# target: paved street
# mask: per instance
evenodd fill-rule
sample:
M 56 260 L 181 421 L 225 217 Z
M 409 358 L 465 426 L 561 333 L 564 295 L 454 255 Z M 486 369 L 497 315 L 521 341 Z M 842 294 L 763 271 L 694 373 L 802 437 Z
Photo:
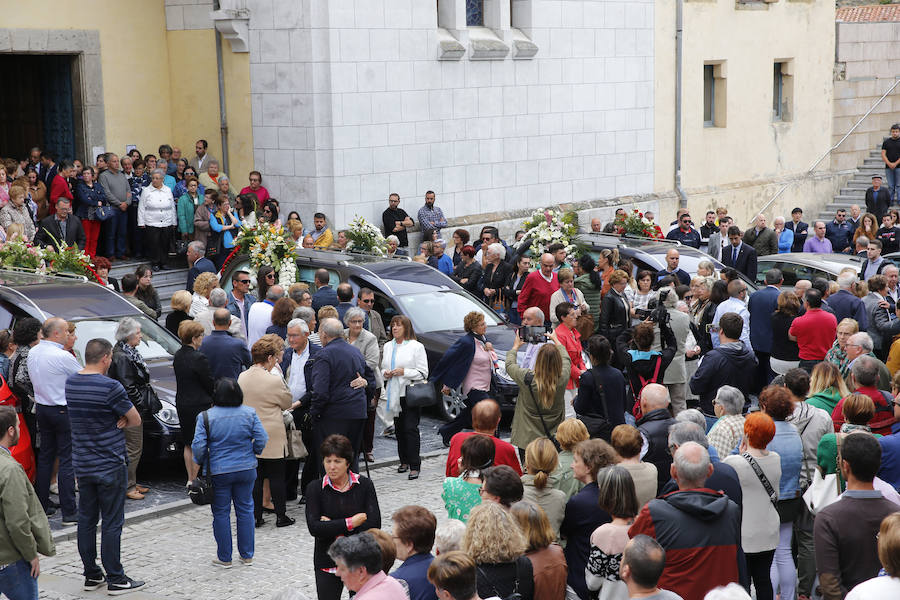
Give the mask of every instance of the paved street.
M 179 513 L 126 526 L 122 538 L 122 560 L 128 576 L 148 581 L 145 591 L 128 595 L 134 600 L 163 598 L 197 600 L 267 599 L 283 588 L 293 586 L 311 598 L 316 597 L 311 562 L 313 542 L 305 526 L 304 508 L 290 502 L 288 514 L 298 520 L 293 527 L 278 529 L 274 526 L 274 516 L 268 515 L 266 526 L 256 530 L 256 562 L 248 568 L 239 564 L 235 548 L 235 568 L 223 570 L 209 564 L 215 554 L 210 507 L 194 507 Z M 420 480 L 409 482 L 406 474 L 397 474 L 395 465 L 372 470 L 371 474 L 377 488 L 384 529 L 390 529 L 390 514 L 401 506 L 414 502 L 434 511 L 440 524 L 447 519 L 440 496 L 446 453 L 424 460 Z M 53 600 L 106 597 L 105 590 L 81 592 L 82 568 L 74 539 L 57 544 L 57 556 L 41 560 L 40 597 Z

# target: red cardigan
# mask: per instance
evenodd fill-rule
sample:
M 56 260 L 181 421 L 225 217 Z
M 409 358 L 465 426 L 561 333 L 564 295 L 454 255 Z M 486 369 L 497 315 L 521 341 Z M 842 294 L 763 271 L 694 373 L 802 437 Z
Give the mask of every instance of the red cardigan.
M 525 283 L 519 295 L 517 308 L 521 317 L 527 309 L 533 306 L 539 307 L 543 312 L 547 321 L 551 320 L 550 319 L 549 307 L 552 294 L 559 289 L 559 285 L 556 273 L 552 273 L 552 277 L 550 283 L 540 274 L 540 269 L 530 273 L 526 278 Z
M 581 336 L 579 332 L 568 327 L 562 323 L 556 327 L 555 332 L 559 341 L 565 348 L 570 358 L 571 365 L 569 381 L 567 385 L 567 389 L 575 389 L 578 385 L 579 380 L 581 375 L 586 369 L 582 354 Z
M 56 203 L 59 198 L 63 197 L 68 198 L 70 201 L 74 200 L 73 195 L 65 179 L 61 176 L 57 174 L 52 181 L 49 196 L 49 215 L 55 215 L 56 211 Z

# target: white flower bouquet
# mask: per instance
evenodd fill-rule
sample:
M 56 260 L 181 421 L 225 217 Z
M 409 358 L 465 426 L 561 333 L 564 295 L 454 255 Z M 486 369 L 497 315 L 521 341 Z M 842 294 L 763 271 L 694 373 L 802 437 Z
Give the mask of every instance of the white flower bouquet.
M 362 217 L 357 215 L 354 220 L 350 222 L 345 234 L 348 239 L 347 250 L 372 254 L 376 256 L 386 256 L 388 249 L 386 240 L 378 227 L 368 222 Z

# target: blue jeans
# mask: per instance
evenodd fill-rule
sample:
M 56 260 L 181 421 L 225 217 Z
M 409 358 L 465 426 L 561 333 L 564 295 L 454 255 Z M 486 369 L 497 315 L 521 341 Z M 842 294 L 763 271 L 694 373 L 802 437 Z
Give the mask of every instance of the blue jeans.
M 4 594 L 10 600 L 38 600 L 38 590 L 37 579 L 32 577 L 30 571 L 32 566 L 22 558 L 20 560 L 5 567 L 0 569 L 0 593 Z
M 213 518 L 213 531 L 217 546 L 217 556 L 220 561 L 227 562 L 232 561 L 232 545 L 230 511 L 231 504 L 234 503 L 237 525 L 237 542 L 239 555 L 243 558 L 253 558 L 254 552 L 255 530 L 252 493 L 256 477 L 256 469 L 249 469 L 236 472 L 212 475 L 214 496 L 211 506 Z
M 900 167 L 893 169 L 885 167 L 885 177 L 887 188 L 891 198 L 891 204 L 897 201 L 898 192 L 900 192 L 900 181 L 898 181 L 898 175 L 897 171 L 900 170 Z
M 37 421 L 40 433 L 40 451 L 38 455 L 36 482 L 36 492 L 45 510 L 49 507 L 49 487 L 54 461 L 58 456 L 59 460 L 58 484 L 62 517 L 75 517 L 77 513 L 75 497 L 74 476 L 71 453 L 71 432 L 67 409 L 65 406 L 56 406 L 36 405 Z
M 108 581 L 121 582 L 126 579 L 120 558 L 121 534 L 124 523 L 124 506 L 128 475 L 127 467 L 124 463 L 106 471 L 95 473 L 82 474 L 78 477 L 80 494 L 77 537 L 77 545 L 84 567 L 84 574 L 86 578 L 99 579 L 103 573 L 96 563 L 97 556 L 96 533 L 98 519 L 102 516 L 101 535 L 101 559 Z
M 110 257 L 126 255 L 126 239 L 128 224 L 128 211 L 122 211 L 115 206 L 113 214 L 105 223 L 106 239 L 105 247 L 106 251 L 106 256 Z

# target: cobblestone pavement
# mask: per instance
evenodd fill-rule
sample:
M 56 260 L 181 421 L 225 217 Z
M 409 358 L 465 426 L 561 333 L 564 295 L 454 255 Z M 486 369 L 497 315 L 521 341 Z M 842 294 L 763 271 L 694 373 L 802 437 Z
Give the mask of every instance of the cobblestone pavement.
M 294 526 L 279 529 L 274 526 L 274 516 L 268 514 L 266 525 L 256 531 L 254 564 L 248 568 L 240 564 L 235 550 L 235 566 L 227 571 L 209 564 L 216 554 L 211 524 L 212 519 L 209 507 L 193 507 L 182 512 L 125 526 L 122 536 L 122 561 L 126 572 L 130 577 L 147 581 L 146 590 L 127 595 L 134 600 L 178 599 L 191 600 L 228 600 L 267 599 L 286 587 L 294 587 L 312 599 L 316 597 L 312 567 L 313 540 L 305 525 L 304 508 L 291 501 L 287 513 L 298 521 Z M 448 519 L 440 496 L 447 453 L 424 459 L 420 479 L 410 482 L 405 474 L 398 474 L 394 465 L 371 470 L 372 478 L 376 486 L 382 514 L 382 527 L 389 530 L 391 525 L 390 516 L 396 509 L 411 503 L 420 504 L 435 513 L 440 524 Z M 42 599 L 63 600 L 106 597 L 105 590 L 81 592 L 82 568 L 75 540 L 58 543 L 56 557 L 42 557 L 39 584 Z

